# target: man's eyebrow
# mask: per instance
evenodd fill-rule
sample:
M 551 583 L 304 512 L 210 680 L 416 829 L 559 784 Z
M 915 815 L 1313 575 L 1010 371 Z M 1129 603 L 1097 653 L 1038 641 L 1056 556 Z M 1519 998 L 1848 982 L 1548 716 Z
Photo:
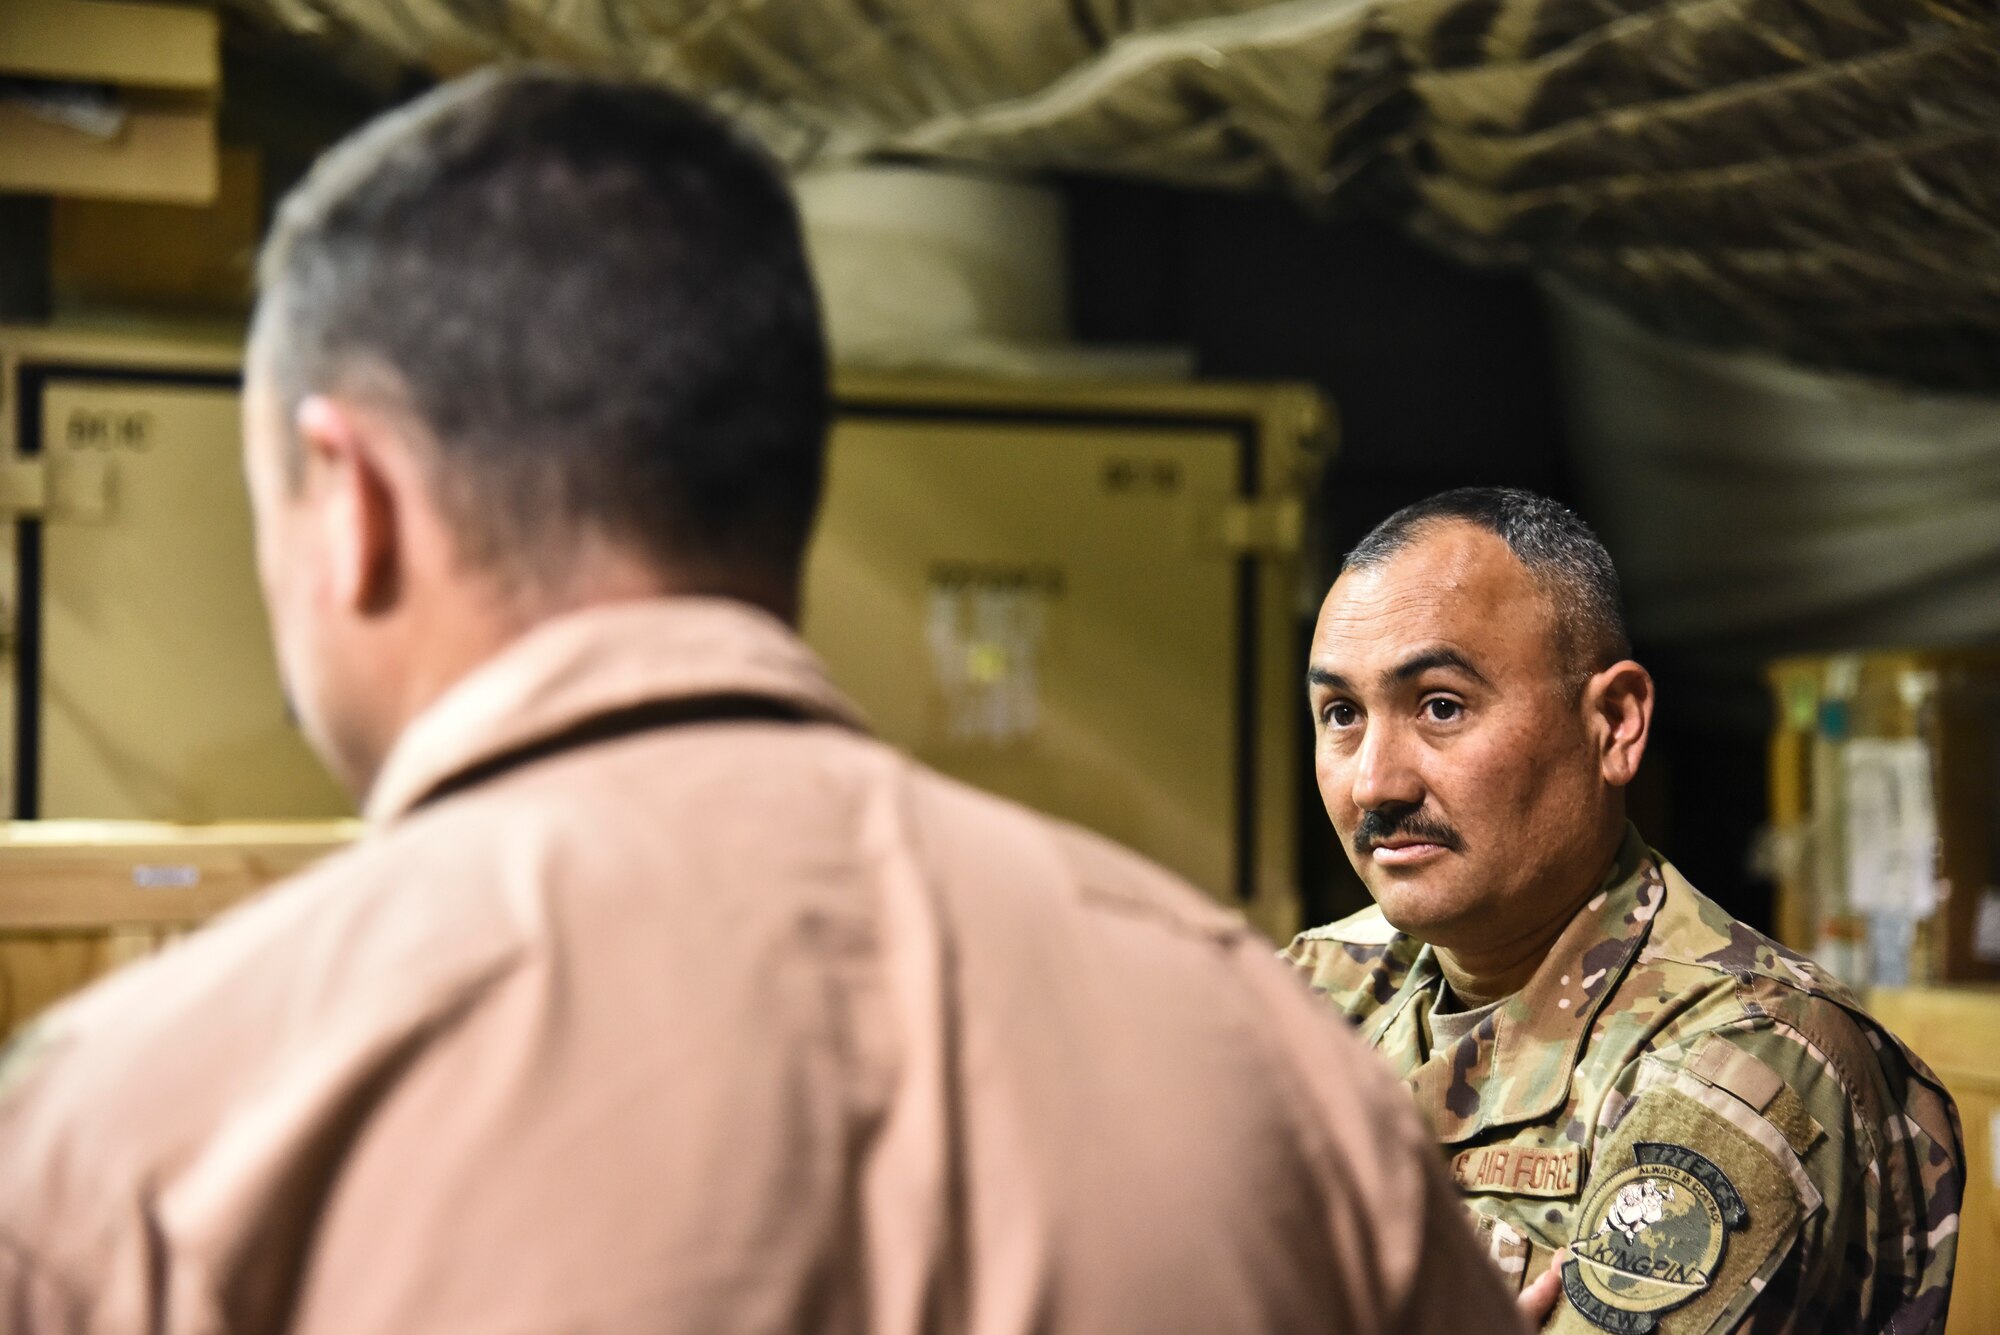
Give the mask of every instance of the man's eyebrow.
M 1445 668 L 1457 669 L 1483 685 L 1487 684 L 1486 679 L 1470 661 L 1453 649 L 1440 647 L 1416 655 L 1384 674 L 1385 682 L 1399 683 L 1407 681 L 1427 671 Z
M 1308 669 L 1307 680 L 1309 685 L 1317 685 L 1339 690 L 1351 690 L 1351 685 L 1346 678 L 1325 668 L 1313 666 Z

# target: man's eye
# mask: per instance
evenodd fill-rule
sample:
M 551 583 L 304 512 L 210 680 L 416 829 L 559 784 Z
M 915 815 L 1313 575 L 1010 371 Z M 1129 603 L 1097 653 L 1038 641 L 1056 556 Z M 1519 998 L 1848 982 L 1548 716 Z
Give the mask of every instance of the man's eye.
M 1437 722 L 1451 722 L 1462 716 L 1464 707 L 1461 702 L 1445 697 L 1434 697 L 1423 702 L 1422 708 L 1430 719 Z
M 1329 725 L 1342 728 L 1351 726 L 1358 718 L 1358 711 L 1352 704 L 1345 702 L 1336 702 L 1327 706 L 1323 716 Z

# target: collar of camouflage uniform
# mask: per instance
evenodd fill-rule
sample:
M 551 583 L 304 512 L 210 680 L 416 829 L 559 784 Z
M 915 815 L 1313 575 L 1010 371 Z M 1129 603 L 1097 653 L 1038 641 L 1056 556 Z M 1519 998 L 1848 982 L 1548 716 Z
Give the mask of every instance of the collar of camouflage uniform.
M 1490 1025 L 1491 1042 L 1465 1045 L 1451 1062 L 1423 1062 L 1415 1049 L 1405 1051 L 1403 1071 L 1420 1106 L 1434 1112 L 1439 1139 L 1446 1144 L 1461 1142 L 1487 1130 L 1546 1117 L 1567 1101 L 1573 1072 L 1596 1015 L 1638 954 L 1666 890 L 1655 858 L 1635 829 L 1628 826 L 1622 845 L 1598 892 L 1566 929 L 1526 987 L 1500 1007 L 1479 1028 L 1483 1037 Z M 1443 978 L 1433 947 L 1425 945 L 1415 956 L 1394 1000 L 1365 1023 L 1364 1034 L 1373 1045 L 1411 1006 L 1429 1006 Z M 1507 1071 L 1503 1079 L 1481 1079 L 1481 1072 Z M 1468 1086 L 1477 1093 L 1462 1099 Z

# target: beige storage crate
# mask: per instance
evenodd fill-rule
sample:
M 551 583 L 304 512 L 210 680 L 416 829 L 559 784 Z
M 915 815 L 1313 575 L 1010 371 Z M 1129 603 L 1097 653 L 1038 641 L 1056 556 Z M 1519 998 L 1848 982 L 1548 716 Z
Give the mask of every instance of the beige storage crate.
M 23 104 L 18 97 L 0 101 L 0 190 L 96 198 L 202 204 L 214 199 L 218 184 L 217 104 L 221 79 L 220 16 L 207 6 L 122 0 L 5 0 L 0 5 L 0 75 L 103 89 L 105 100 L 90 117 L 52 115 Z
M 252 527 L 240 456 L 239 345 L 212 337 L 0 328 L 0 658 L 0 811 L 16 819 L 156 820 L 187 824 L 334 819 L 353 814 L 353 805 L 310 751 L 288 714 L 254 567 Z
M 850 374 L 840 377 L 824 512 L 806 573 L 804 634 L 885 738 L 950 775 L 1099 831 L 1161 862 L 1284 941 L 1299 927 L 1299 787 L 1306 772 L 1303 619 L 1321 591 L 1308 585 L 1303 554 L 1306 500 L 1333 441 L 1329 410 L 1310 387 L 1199 382 L 1073 382 Z
M 949 774 L 1097 830 L 1165 864 L 1283 941 L 1299 927 L 1299 788 L 1306 774 L 1302 623 L 1321 590 L 1306 587 L 1306 500 L 1333 441 L 1330 412 L 1310 387 L 1199 382 L 1006 380 L 853 372 L 838 377 L 826 501 L 807 569 L 803 632 L 886 739 Z M 186 823 L 331 818 L 351 810 L 287 720 L 251 564 L 250 524 L 238 459 L 236 344 L 0 330 L 8 412 L 1 414 L 0 509 L 14 510 L 16 579 L 13 708 L 0 710 L 1 786 L 16 817 L 162 819 Z

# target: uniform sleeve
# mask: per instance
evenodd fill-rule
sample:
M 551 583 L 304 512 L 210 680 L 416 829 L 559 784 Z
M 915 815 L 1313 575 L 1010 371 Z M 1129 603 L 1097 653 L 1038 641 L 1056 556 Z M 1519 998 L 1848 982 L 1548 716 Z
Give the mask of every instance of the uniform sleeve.
M 1955 1243 L 1957 1140 L 1949 1108 L 1925 1106 L 1920 1088 L 1897 1088 L 1893 1067 L 1851 1021 L 1821 1017 L 1811 1033 L 1766 1019 L 1697 1035 L 1636 1061 L 1606 1102 L 1564 1269 L 1562 1299 L 1548 1329 L 1573 1335 L 1596 1331 L 1660 1332 L 1664 1335 L 1830 1335 L 1834 1332 L 1941 1333 Z
M 1803 1173 L 1823 1197 L 1822 1209 L 1801 1228 L 1800 1245 L 1740 1325 L 1747 1332 L 1827 1332 L 1849 1328 L 1901 1335 L 1942 1335 L 1956 1255 L 1959 1207 L 1963 1191 L 1963 1150 L 1955 1108 L 1939 1083 L 1891 1037 L 1828 1007 L 1779 1023 L 1717 1034 L 1691 1054 L 1690 1069 L 1744 1102 L 1763 1102 L 1762 1116 L 1782 1129 L 1798 1149 Z
M 1912 1221 L 1897 1227 L 1903 1267 L 1898 1275 L 1903 1295 L 1887 1328 L 1897 1335 L 1942 1335 L 1957 1257 L 1960 1216 L 1965 1187 L 1964 1141 L 1958 1111 L 1943 1084 L 1924 1064 L 1892 1038 L 1884 1046 L 1884 1068 L 1893 1102 L 1904 1114 L 1887 1128 L 1882 1158 L 1892 1202 L 1900 1202 L 1895 1219 Z

